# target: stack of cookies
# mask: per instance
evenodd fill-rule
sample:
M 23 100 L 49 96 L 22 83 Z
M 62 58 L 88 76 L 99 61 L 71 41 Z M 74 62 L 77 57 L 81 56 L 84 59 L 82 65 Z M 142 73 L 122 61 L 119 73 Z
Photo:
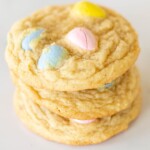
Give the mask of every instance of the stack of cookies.
M 29 129 L 47 139 L 67 144 L 76 145 L 80 145 L 95 144 L 104 141 L 128 128 L 129 124 L 137 117 L 140 111 L 141 103 L 139 76 L 138 70 L 134 65 L 139 53 L 139 48 L 137 36 L 131 25 L 121 16 L 115 12 L 107 8 L 86 1 L 82 1 L 75 4 L 62 6 L 54 6 L 45 8 L 18 22 L 13 26 L 8 36 L 8 43 L 6 53 L 6 58 L 14 82 L 16 86 L 15 98 L 15 108 L 18 115 L 22 121 L 26 124 Z

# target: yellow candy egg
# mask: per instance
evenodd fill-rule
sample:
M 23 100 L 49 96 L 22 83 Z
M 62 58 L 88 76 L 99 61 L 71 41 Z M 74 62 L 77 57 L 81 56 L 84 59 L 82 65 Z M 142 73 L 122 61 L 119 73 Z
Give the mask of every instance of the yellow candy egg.
M 90 17 L 105 18 L 106 16 L 106 14 L 104 10 L 99 6 L 87 1 L 82 1 L 77 3 L 76 3 L 73 9 L 74 12 L 79 15 L 90 16 Z

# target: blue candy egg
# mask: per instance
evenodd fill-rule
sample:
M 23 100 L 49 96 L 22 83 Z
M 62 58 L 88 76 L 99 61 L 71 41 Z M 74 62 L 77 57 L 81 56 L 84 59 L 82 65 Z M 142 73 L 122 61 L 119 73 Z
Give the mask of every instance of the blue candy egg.
M 109 89 L 114 85 L 115 81 L 114 81 L 110 83 L 108 83 L 104 85 L 97 89 L 100 91 L 102 91 L 106 89 Z
M 67 50 L 60 46 L 55 44 L 51 45 L 48 48 L 44 49 L 44 50 L 39 59 L 38 64 L 38 68 L 41 70 L 51 68 L 57 68 L 62 64 L 64 60 L 68 58 L 69 55 Z
M 111 83 L 109 83 L 105 84 L 105 88 L 109 89 L 110 88 L 113 86 L 113 82 Z
M 35 30 L 33 31 L 24 38 L 22 42 L 22 49 L 25 50 L 32 50 L 31 46 L 30 45 L 31 42 L 36 39 L 40 37 L 40 35 L 45 31 L 42 29 L 37 29 L 39 30 Z

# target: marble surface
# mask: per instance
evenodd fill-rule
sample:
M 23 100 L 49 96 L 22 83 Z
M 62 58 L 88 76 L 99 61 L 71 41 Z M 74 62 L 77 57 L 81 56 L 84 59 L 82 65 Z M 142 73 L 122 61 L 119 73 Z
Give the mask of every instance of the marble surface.
M 29 132 L 24 127 L 20 122 L 16 116 L 13 110 L 13 104 L 12 100 L 14 89 L 11 81 L 6 63 L 4 59 L 4 55 L 6 43 L 6 35 L 13 22 L 28 15 L 33 12 L 37 9 L 48 5 L 62 3 L 62 4 L 67 3 L 75 2 L 75 0 L 37 0 L 0 0 L 0 150 L 42 150 L 40 149 L 48 150 L 50 149 L 55 150 L 57 149 L 72 150 L 76 149 L 81 150 L 99 150 L 97 149 L 106 150 L 119 150 L 117 149 L 126 150 L 142 150 L 140 149 L 149 150 L 150 148 L 150 98 L 150 62 L 150 24 L 150 0 L 96 0 L 92 0 L 112 8 L 123 14 L 133 25 L 136 29 L 139 35 L 140 43 L 142 51 L 137 63 L 141 71 L 143 92 L 143 107 L 142 112 L 140 116 L 137 121 L 132 124 L 128 131 L 122 133 L 110 140 L 101 144 L 96 145 L 92 146 L 76 147 L 68 146 L 47 141 Z

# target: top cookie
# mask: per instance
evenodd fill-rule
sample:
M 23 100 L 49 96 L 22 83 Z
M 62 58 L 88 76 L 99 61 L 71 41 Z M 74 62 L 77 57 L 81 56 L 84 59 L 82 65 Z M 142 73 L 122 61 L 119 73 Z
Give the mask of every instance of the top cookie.
M 18 74 L 21 79 L 29 85 L 39 89 L 41 88 L 53 90 L 66 91 L 76 91 L 88 89 L 94 89 L 111 82 L 126 72 L 135 62 L 139 53 L 139 48 L 137 36 L 134 30 L 131 26 L 122 16 L 111 10 L 101 6 L 84 1 L 82 1 L 72 5 L 47 7 L 16 23 L 12 28 L 8 36 L 8 44 L 6 52 L 6 58 L 10 68 L 14 72 Z

